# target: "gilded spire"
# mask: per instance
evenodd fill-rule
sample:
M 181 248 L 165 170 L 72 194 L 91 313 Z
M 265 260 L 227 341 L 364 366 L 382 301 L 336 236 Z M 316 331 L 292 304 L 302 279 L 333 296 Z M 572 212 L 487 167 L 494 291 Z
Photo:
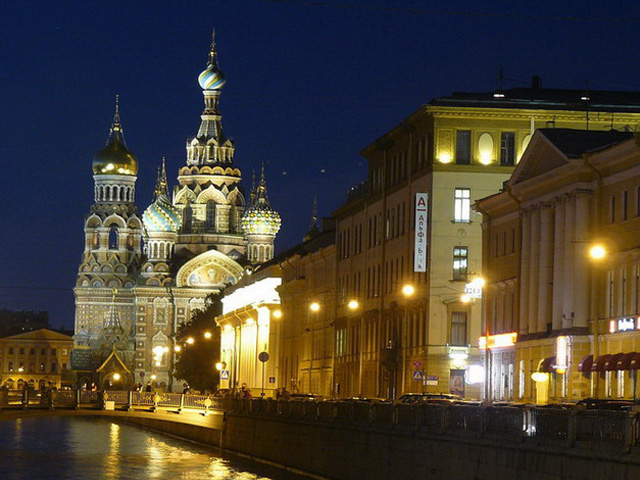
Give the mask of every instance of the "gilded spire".
M 159 196 L 163 195 L 168 197 L 168 184 L 166 174 L 166 170 L 165 163 L 166 159 L 163 155 L 161 166 L 158 167 L 158 172 L 156 184 L 154 192 L 154 198 L 158 198 Z
M 270 206 L 268 201 L 266 183 L 264 169 L 264 160 L 262 163 L 260 181 L 257 188 L 256 193 L 257 198 L 256 201 L 258 204 L 263 205 Z
M 121 122 L 120 113 L 119 108 L 120 98 L 119 94 L 115 94 L 115 110 L 113 119 L 110 131 L 109 139 L 107 141 L 107 145 L 114 136 L 119 138 L 118 139 L 126 148 L 126 142 L 124 138 L 124 134 Z
M 215 29 L 212 29 L 212 36 L 211 43 L 208 60 L 208 66 L 216 66 L 217 64 L 217 56 L 215 38 Z
M 256 195 L 256 179 L 255 170 L 253 170 L 252 173 L 252 184 L 250 194 L 250 205 L 252 205 L 255 203 Z

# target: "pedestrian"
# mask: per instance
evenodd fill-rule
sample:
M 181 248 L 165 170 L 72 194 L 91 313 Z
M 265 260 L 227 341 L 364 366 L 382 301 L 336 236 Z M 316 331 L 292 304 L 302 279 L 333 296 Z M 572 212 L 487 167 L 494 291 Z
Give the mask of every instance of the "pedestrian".
M 152 392 L 152 386 L 150 382 L 148 381 L 145 388 L 145 392 Z
M 183 383 L 183 394 L 188 394 L 190 389 L 187 383 Z

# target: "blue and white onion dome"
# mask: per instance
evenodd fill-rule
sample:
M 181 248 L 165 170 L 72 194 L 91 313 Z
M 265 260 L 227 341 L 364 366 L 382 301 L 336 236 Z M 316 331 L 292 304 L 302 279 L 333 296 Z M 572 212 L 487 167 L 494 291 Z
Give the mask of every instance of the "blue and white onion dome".
M 143 221 L 145 228 L 148 233 L 157 232 L 155 233 L 177 232 L 181 224 L 181 216 L 179 212 L 171 203 L 165 195 L 158 195 L 155 201 L 143 212 Z
M 219 68 L 217 64 L 217 57 L 215 41 L 215 32 L 212 33 L 212 41 L 207 64 L 205 70 L 201 72 L 198 78 L 199 83 L 202 89 L 212 91 L 221 90 L 226 82 L 225 76 Z
M 205 70 L 200 73 L 198 80 L 200 85 L 203 90 L 221 90 L 226 82 L 224 75 L 219 69 L 217 65 L 213 65 L 209 64 Z
M 249 235 L 276 235 L 280 229 L 281 225 L 281 219 L 278 213 L 271 209 L 268 204 L 253 204 L 245 212 L 242 219 L 242 224 L 244 232 Z

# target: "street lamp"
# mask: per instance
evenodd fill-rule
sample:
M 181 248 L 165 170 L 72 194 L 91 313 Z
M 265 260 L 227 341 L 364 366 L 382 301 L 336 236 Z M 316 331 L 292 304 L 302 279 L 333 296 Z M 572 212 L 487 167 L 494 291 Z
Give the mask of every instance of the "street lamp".
M 310 333 L 309 364 L 309 386 L 308 384 L 309 393 L 312 393 L 312 371 L 313 367 L 314 345 L 314 335 L 315 321 L 317 321 L 317 315 L 321 308 L 320 304 L 316 300 L 309 305 L 310 311 L 315 314 L 314 319 L 310 326 Z
M 410 284 L 405 284 L 402 289 L 402 292 L 405 298 L 405 303 L 403 319 L 401 342 L 402 354 L 402 380 L 401 384 L 403 393 L 405 392 L 406 384 L 406 367 L 407 345 L 407 335 L 406 335 L 408 320 L 408 312 L 409 308 L 408 302 L 409 298 L 415 294 L 415 287 Z
M 205 339 L 211 339 L 212 337 L 212 333 L 209 331 L 205 331 L 203 336 L 204 336 Z

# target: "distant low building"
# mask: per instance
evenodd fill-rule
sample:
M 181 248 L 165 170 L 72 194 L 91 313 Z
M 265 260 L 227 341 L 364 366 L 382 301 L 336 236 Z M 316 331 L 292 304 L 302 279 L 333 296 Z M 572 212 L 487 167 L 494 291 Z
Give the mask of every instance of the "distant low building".
M 14 311 L 6 309 L 0 309 L 0 337 L 4 337 L 45 328 L 49 328 L 48 312 L 44 311 Z
M 37 389 L 52 386 L 59 388 L 73 384 L 73 375 L 70 369 L 70 361 L 73 344 L 73 338 L 47 329 L 41 329 L 3 338 L 0 338 L 0 384 L 11 389 L 22 389 L 25 383 L 32 389 Z

